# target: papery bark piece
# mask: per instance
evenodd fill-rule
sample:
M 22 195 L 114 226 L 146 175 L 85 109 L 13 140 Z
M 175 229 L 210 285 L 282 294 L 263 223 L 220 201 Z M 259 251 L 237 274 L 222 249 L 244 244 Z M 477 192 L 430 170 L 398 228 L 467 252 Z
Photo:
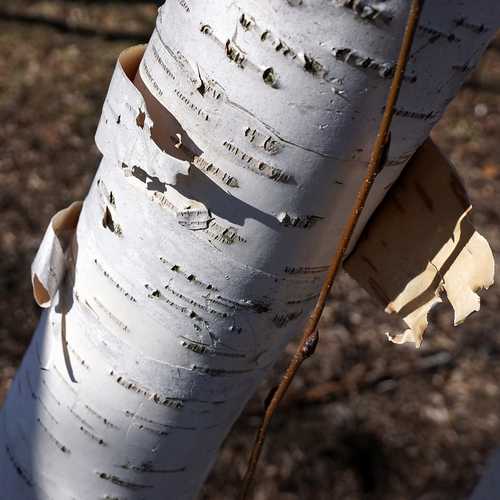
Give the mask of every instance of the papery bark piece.
M 348 273 L 373 296 L 383 303 L 388 313 L 399 315 L 409 327 L 401 334 L 386 334 L 395 343 L 413 342 L 419 347 L 428 322 L 428 313 L 446 295 L 455 312 L 454 324 L 459 325 L 472 312 L 479 310 L 480 300 L 476 291 L 493 285 L 494 275 L 494 258 L 487 241 L 475 229 L 472 223 L 472 207 L 456 171 L 430 139 L 420 147 L 373 216 L 364 230 L 356 247 L 344 264 Z

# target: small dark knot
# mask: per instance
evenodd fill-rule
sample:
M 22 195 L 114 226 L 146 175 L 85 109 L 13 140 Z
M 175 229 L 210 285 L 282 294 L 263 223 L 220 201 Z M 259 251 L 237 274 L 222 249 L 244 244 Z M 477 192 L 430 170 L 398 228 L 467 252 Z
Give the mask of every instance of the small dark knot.
M 302 353 L 305 359 L 306 359 L 313 355 L 315 351 L 319 341 L 319 332 L 317 329 L 315 332 L 308 337 L 304 344 L 302 348 Z

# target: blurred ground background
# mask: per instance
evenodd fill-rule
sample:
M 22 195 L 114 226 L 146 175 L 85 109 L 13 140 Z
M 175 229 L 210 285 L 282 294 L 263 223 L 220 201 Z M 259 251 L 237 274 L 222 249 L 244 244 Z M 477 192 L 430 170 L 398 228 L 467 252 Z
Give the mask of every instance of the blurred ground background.
M 413 347 L 389 345 L 383 334 L 391 324 L 384 312 L 344 274 L 337 282 L 321 327 L 322 336 L 318 353 L 305 364 L 283 409 L 276 415 L 258 474 L 255 500 L 277 500 L 414 500 L 465 499 L 479 476 L 490 451 L 500 444 L 500 290 L 496 287 L 483 294 L 481 311 L 458 328 L 452 328 L 452 314 L 446 306 L 435 311 L 424 345 L 418 352 Z M 145 42 L 153 25 L 156 9 L 153 1 L 40 1 L 18 0 L 0 5 L 0 402 L 20 361 L 39 316 L 31 294 L 29 268 L 48 221 L 55 212 L 85 195 L 99 159 L 92 138 L 116 57 L 122 49 L 134 43 Z M 472 81 L 461 91 L 434 132 L 434 138 L 453 161 L 463 177 L 475 207 L 477 228 L 487 237 L 500 263 L 500 53 L 498 40 L 485 56 Z M 234 499 L 268 390 L 273 385 L 270 381 L 255 397 L 225 443 L 216 466 L 204 490 L 204 500 Z

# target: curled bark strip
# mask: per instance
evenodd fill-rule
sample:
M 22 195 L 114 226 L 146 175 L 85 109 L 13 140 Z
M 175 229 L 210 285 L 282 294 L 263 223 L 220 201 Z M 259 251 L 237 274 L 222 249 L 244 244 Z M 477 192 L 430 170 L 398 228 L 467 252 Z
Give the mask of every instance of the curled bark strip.
M 203 203 L 187 198 L 173 187 L 177 182 L 178 175 L 188 175 L 190 168 L 189 162 L 172 155 L 170 150 L 165 150 L 156 143 L 153 136 L 154 121 L 148 112 L 146 102 L 141 93 L 132 82 L 136 74 L 145 49 L 143 44 L 124 50 L 118 60 L 103 108 L 103 112 L 96 133 L 96 145 L 104 156 L 122 165 L 123 173 L 133 180 L 139 180 L 154 202 L 159 204 L 175 215 L 179 224 L 190 229 L 206 229 L 211 218 L 209 210 Z
M 32 265 L 31 272 L 34 299 L 41 308 L 49 308 L 64 276 L 66 269 L 66 259 L 65 254 L 70 244 L 75 232 L 83 202 L 78 201 L 73 203 L 68 207 L 58 212 L 52 219 L 47 229 Z
M 441 296 L 446 295 L 455 312 L 455 326 L 461 323 L 473 312 L 479 310 L 480 304 L 476 291 L 491 286 L 494 278 L 494 258 L 487 241 L 475 230 L 471 220 L 472 208 L 456 171 L 429 138 L 415 154 L 366 227 L 356 247 L 344 264 L 345 269 L 360 285 L 385 306 L 387 313 L 400 315 L 408 327 L 403 333 L 393 335 L 388 333 L 389 339 L 396 343 L 413 342 L 419 347 L 428 322 L 427 317 L 430 309 L 442 301 Z M 401 236 L 401 227 L 405 228 L 404 237 Z

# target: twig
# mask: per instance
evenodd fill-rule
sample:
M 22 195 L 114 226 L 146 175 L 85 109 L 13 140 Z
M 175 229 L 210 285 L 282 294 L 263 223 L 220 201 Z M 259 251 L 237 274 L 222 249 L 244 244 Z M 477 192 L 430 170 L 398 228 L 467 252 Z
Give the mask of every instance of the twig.
M 449 370 L 454 368 L 462 355 L 462 350 L 458 348 L 455 352 L 439 351 L 409 363 L 403 367 L 398 368 L 379 374 L 368 374 L 353 381 L 339 380 L 324 382 L 305 390 L 289 391 L 281 402 L 279 408 L 295 412 L 305 408 L 341 401 L 353 394 L 357 395 L 380 388 L 385 383 L 390 382 L 394 383 L 394 387 L 390 386 L 390 390 L 395 390 L 400 382 L 406 378 L 427 373 L 431 375 L 445 370 Z M 261 405 L 256 404 L 245 410 L 243 417 L 247 420 L 251 417 L 258 417 L 261 413 Z
M 282 407 L 291 408 L 299 408 L 305 406 L 321 405 L 334 400 L 336 401 L 349 395 L 354 392 L 357 394 L 377 388 L 386 382 L 392 382 L 396 385 L 405 378 L 429 372 L 433 374 L 439 371 L 452 368 L 456 363 L 460 353 L 451 353 L 447 351 L 440 351 L 428 356 L 421 358 L 402 367 L 387 371 L 381 374 L 368 374 L 360 380 L 354 381 L 354 384 L 347 384 L 343 381 L 331 381 L 322 383 L 311 388 L 305 391 L 299 391 L 287 398 L 282 403 Z
M 166 0 L 59 0 L 60 3 L 77 3 L 82 4 L 80 3 L 87 4 L 120 4 L 124 5 L 131 4 L 155 4 L 161 6 Z
M 318 338 L 317 326 L 324 308 L 334 280 L 339 269 L 355 228 L 381 164 L 388 139 L 390 127 L 395 107 L 412 44 L 421 9 L 422 0 L 412 0 L 398 59 L 379 129 L 372 150 L 365 177 L 357 195 L 354 207 L 342 233 L 340 243 L 329 267 L 326 279 L 322 287 L 318 300 L 312 313 L 309 318 L 299 345 L 267 407 L 256 436 L 249 460 L 240 495 L 241 500 L 247 499 L 268 428 L 273 415 L 286 392 L 303 361 L 313 354 Z
M 496 79 L 486 79 L 482 78 L 478 75 L 474 75 L 472 78 L 465 82 L 462 88 L 468 88 L 480 92 L 495 94 L 500 94 L 500 80 Z
M 13 22 L 31 25 L 45 26 L 58 31 L 62 33 L 80 36 L 88 38 L 96 37 L 111 41 L 127 41 L 141 43 L 145 43 L 150 37 L 150 33 L 145 32 L 127 31 L 113 31 L 70 24 L 66 20 L 54 18 L 39 14 L 24 14 L 6 9 L 0 8 L 0 21 Z
M 489 45 L 487 48 L 487 50 L 500 51 L 500 38 L 497 34 L 497 37 L 493 39 L 493 40 Z

